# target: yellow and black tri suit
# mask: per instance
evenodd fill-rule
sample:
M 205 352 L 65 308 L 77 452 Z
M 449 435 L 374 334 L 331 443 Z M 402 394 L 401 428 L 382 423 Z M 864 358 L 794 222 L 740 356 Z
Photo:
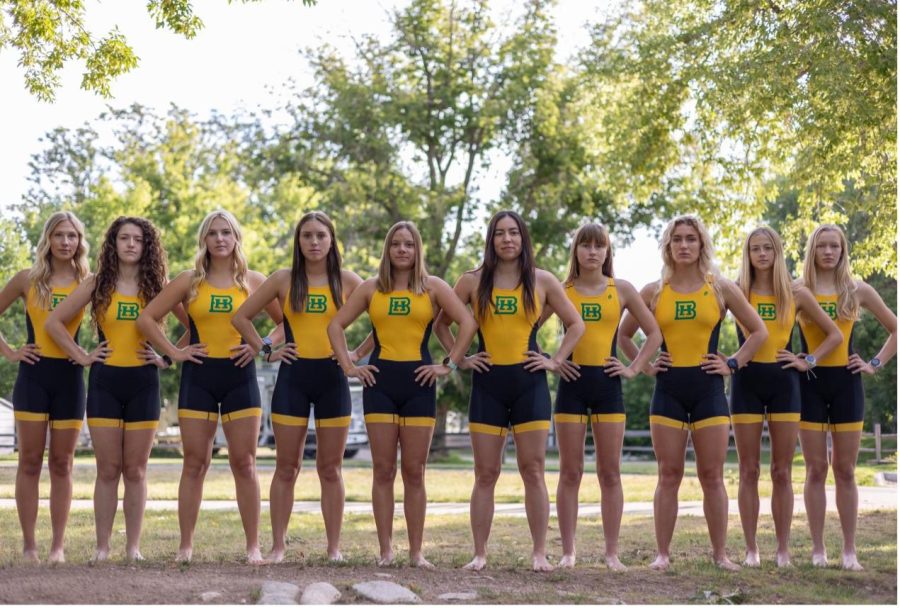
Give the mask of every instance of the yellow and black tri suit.
M 417 295 L 410 291 L 394 291 L 385 293 L 375 290 L 368 309 L 373 328 L 375 347 L 368 363 L 378 368 L 375 385 L 363 388 L 363 403 L 366 423 L 390 423 L 405 426 L 434 427 L 436 411 L 436 386 L 421 386 L 415 379 L 415 371 L 418 367 L 432 363 L 428 347 L 434 315 L 430 297 L 427 291 Z
M 861 374 L 848 370 L 849 356 L 854 353 L 853 342 L 854 320 L 838 318 L 838 296 L 816 294 L 815 299 L 839 328 L 843 337 L 843 343 L 817 362 L 817 366 L 809 373 L 800 375 L 801 399 L 800 429 L 838 432 L 861 431 L 863 427 L 864 413 L 864 390 Z M 815 351 L 827 336 L 818 325 L 801 315 L 800 326 L 803 351 L 809 353 Z
M 800 422 L 800 374 L 792 368 L 784 369 L 775 357 L 780 349 L 790 350 L 796 311 L 793 302 L 785 324 L 779 321 L 775 295 L 764 295 L 750 292 L 750 304 L 762 319 L 768 332 L 767 339 L 747 365 L 734 373 L 731 379 L 731 411 L 733 424 L 743 424 L 762 423 L 765 418 L 770 422 Z M 745 338 L 741 326 L 737 324 L 738 342 L 743 345 Z
M 291 308 L 289 291 L 283 306 L 284 318 L 285 342 L 294 342 L 299 356 L 295 361 L 280 365 L 272 398 L 272 423 L 290 426 L 308 426 L 311 404 L 315 404 L 315 421 L 317 428 L 328 427 L 348 427 L 351 419 L 351 399 L 348 381 L 342 369 L 332 357 L 332 350 L 327 334 L 327 326 L 338 310 L 329 286 L 308 287 L 308 294 L 301 311 L 296 312 Z
M 146 340 L 136 326 L 136 320 L 144 305 L 138 296 L 126 296 L 115 291 L 107 308 L 99 320 L 99 341 L 107 341 L 112 352 L 105 362 L 96 362 L 91 367 L 88 384 L 87 409 L 88 426 L 95 428 L 121 428 L 125 430 L 156 429 L 160 415 L 160 389 L 158 368 L 142 360 L 138 354 Z
M 36 345 L 39 349 L 39 361 L 34 364 L 20 362 L 12 397 L 15 419 L 19 421 L 48 421 L 53 429 L 81 429 L 85 408 L 85 393 L 82 367 L 71 362 L 66 354 L 45 331 L 45 323 L 51 311 L 76 288 L 77 282 L 67 286 L 52 288 L 48 308 L 40 306 L 36 289 L 33 285 L 26 295 L 26 317 L 27 343 Z M 77 343 L 79 327 L 84 314 L 82 310 L 66 324 L 66 329 Z
M 672 366 L 666 371 L 658 373 L 650 411 L 650 423 L 690 430 L 729 423 L 729 413 L 723 377 L 717 374 L 708 374 L 700 367 L 705 354 L 717 352 L 721 315 L 713 286 L 708 282 L 696 291 L 688 293 L 675 292 L 668 283 L 662 287 L 654 312 L 663 336 L 662 350 L 671 354 Z
M 514 433 L 538 430 L 549 430 L 551 414 L 549 390 L 545 371 L 531 372 L 525 369 L 526 351 L 538 351 L 536 337 L 541 308 L 537 302 L 534 311 L 530 313 L 525 309 L 522 286 L 515 289 L 492 289 L 491 304 L 485 317 L 476 316 L 479 326 L 479 352 L 488 352 L 492 364 L 487 372 L 474 372 L 469 408 L 470 432 L 505 436 L 511 424 Z
M 187 361 L 183 365 L 180 385 L 178 413 L 179 418 L 202 419 L 216 421 L 220 413 L 223 422 L 254 416 L 261 416 L 261 400 L 253 360 L 241 369 L 230 357 L 233 353 L 231 349 L 243 343 L 241 336 L 231 324 L 232 315 L 246 299 L 247 294 L 236 285 L 225 288 L 217 288 L 202 280 L 199 285 L 196 298 L 189 303 L 187 311 L 190 323 L 190 344 L 202 343 L 207 346 L 207 356 L 202 359 L 202 365 Z
M 603 293 L 593 296 L 582 295 L 572 284 L 566 287 L 565 292 L 584 322 L 586 330 L 569 358 L 579 366 L 580 377 L 571 382 L 561 378 L 558 389 L 554 419 L 556 423 L 616 422 L 625 422 L 625 410 L 620 377 L 612 377 L 607 374 L 603 365 L 608 357 L 616 355 L 616 343 L 618 326 L 621 318 L 621 307 L 617 289 L 613 278 L 609 278 Z

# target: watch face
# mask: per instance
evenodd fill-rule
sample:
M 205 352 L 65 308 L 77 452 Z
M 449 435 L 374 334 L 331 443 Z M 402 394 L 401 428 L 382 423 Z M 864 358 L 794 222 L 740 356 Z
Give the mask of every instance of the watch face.
M 870 366 L 878 368 L 881 364 L 880 359 L 876 358 L 873 358 L 870 362 Z

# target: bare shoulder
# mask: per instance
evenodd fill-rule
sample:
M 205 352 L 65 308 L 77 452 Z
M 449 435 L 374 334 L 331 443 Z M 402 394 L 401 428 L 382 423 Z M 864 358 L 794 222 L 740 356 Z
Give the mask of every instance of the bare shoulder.
M 450 288 L 449 284 L 441 278 L 433 275 L 427 275 L 425 282 L 426 287 L 429 291 L 442 290 L 449 290 Z
M 641 297 L 649 301 L 656 292 L 656 291 L 660 289 L 660 281 L 654 281 L 647 284 L 641 288 L 640 293 Z

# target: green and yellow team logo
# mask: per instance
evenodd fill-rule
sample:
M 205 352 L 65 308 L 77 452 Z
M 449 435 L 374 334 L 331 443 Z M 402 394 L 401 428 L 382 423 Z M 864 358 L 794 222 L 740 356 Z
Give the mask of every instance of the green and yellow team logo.
M 587 322 L 595 322 L 601 320 L 601 305 L 596 303 L 581 303 L 581 315 L 583 320 Z
M 308 295 L 305 310 L 306 313 L 314 313 L 318 314 L 325 313 L 327 309 L 327 296 L 323 295 Z
M 837 303 L 833 302 L 819 302 L 821 307 L 829 316 L 833 320 L 837 320 L 838 316 Z
M 132 321 L 136 320 L 140 312 L 140 308 L 138 303 L 118 302 L 116 320 Z
M 691 320 L 696 319 L 696 301 L 675 301 L 675 320 Z
M 220 295 L 212 294 L 210 300 L 210 307 L 209 312 L 214 313 L 229 313 L 233 311 L 233 298 L 229 295 Z
M 67 294 L 57 293 L 51 293 L 50 304 L 50 310 L 55 310 L 59 303 L 61 303 L 67 296 Z
M 409 297 L 390 297 L 389 301 L 388 314 L 392 316 L 405 316 L 410 314 L 411 308 L 411 301 Z
M 758 303 L 757 307 L 758 313 L 762 320 L 767 321 L 771 321 L 776 319 L 777 315 L 776 305 L 771 303 Z
M 495 296 L 495 312 L 499 315 L 512 315 L 517 313 L 518 309 L 518 301 L 517 297 L 511 296 Z

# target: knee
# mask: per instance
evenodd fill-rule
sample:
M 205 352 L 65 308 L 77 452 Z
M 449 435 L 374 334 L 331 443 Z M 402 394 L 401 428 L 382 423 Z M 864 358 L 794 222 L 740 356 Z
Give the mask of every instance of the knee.
M 568 464 L 564 467 L 561 467 L 560 472 L 559 482 L 561 485 L 572 486 L 578 486 L 582 480 L 584 468 L 583 463 L 575 465 Z
M 851 463 L 844 464 L 842 463 L 834 463 L 832 466 L 836 484 L 853 484 L 855 481 L 855 465 Z
M 48 466 L 51 476 L 60 477 L 66 477 L 70 475 L 73 467 L 73 456 L 68 454 L 62 455 L 51 455 L 48 460 Z
M 494 467 L 482 466 L 475 466 L 475 480 L 476 486 L 483 488 L 493 488 L 499 478 L 501 470 L 499 466 Z
M 424 486 L 425 467 L 425 463 L 415 463 L 411 464 L 404 464 L 402 467 L 401 472 L 403 480 L 405 486 L 418 488 Z
M 210 464 L 210 458 L 206 457 L 190 456 L 186 454 L 183 461 L 183 476 L 193 479 L 200 479 L 204 478 Z
M 396 477 L 397 469 L 396 463 L 379 463 L 373 465 L 373 478 L 376 484 L 382 485 L 385 484 L 393 484 Z
M 684 471 L 683 466 L 669 465 L 660 465 L 658 468 L 658 482 L 661 487 L 669 489 L 676 489 L 679 487 L 683 477 Z
M 612 488 L 621 485 L 621 478 L 619 470 L 613 469 L 609 470 L 600 468 L 598 471 L 598 476 L 600 484 L 602 488 Z
M 18 464 L 18 474 L 29 477 L 39 477 L 42 470 L 43 458 L 43 454 L 32 456 L 27 456 L 20 452 Z
M 341 471 L 341 466 L 337 464 L 328 463 L 330 464 L 317 464 L 317 472 L 321 483 L 330 484 L 338 483 L 342 480 Z
M 235 477 L 246 478 L 254 478 L 256 473 L 255 464 L 255 456 L 251 452 L 246 454 L 237 454 L 229 458 L 229 462 L 231 467 L 232 472 Z
M 291 462 L 283 461 L 277 461 L 274 475 L 277 480 L 286 483 L 294 483 L 298 476 L 300 471 L 300 465 L 298 461 Z
M 827 461 L 808 461 L 806 464 L 806 482 L 813 484 L 824 484 L 826 480 L 828 471 L 828 466 Z
M 519 471 L 525 485 L 543 483 L 544 479 L 544 462 L 541 460 L 535 460 L 519 464 Z
M 110 483 L 117 482 L 122 474 L 122 466 L 121 462 L 105 462 L 103 463 L 97 463 L 97 477 L 99 481 Z
M 740 477 L 741 481 L 748 482 L 754 484 L 758 483 L 760 475 L 760 465 L 758 461 L 749 462 L 743 461 L 739 464 L 740 472 Z
M 125 481 L 129 483 L 140 483 L 144 481 L 146 476 L 146 466 L 142 464 L 126 464 L 122 471 Z
M 714 489 L 724 485 L 723 482 L 723 472 L 721 466 L 717 466 L 713 467 L 698 467 L 697 474 L 701 487 L 705 490 Z M 758 477 L 758 469 L 757 471 L 757 479 Z
M 790 465 L 777 465 L 773 464 L 771 467 L 770 472 L 773 484 L 779 486 L 789 485 L 791 482 L 791 469 Z

